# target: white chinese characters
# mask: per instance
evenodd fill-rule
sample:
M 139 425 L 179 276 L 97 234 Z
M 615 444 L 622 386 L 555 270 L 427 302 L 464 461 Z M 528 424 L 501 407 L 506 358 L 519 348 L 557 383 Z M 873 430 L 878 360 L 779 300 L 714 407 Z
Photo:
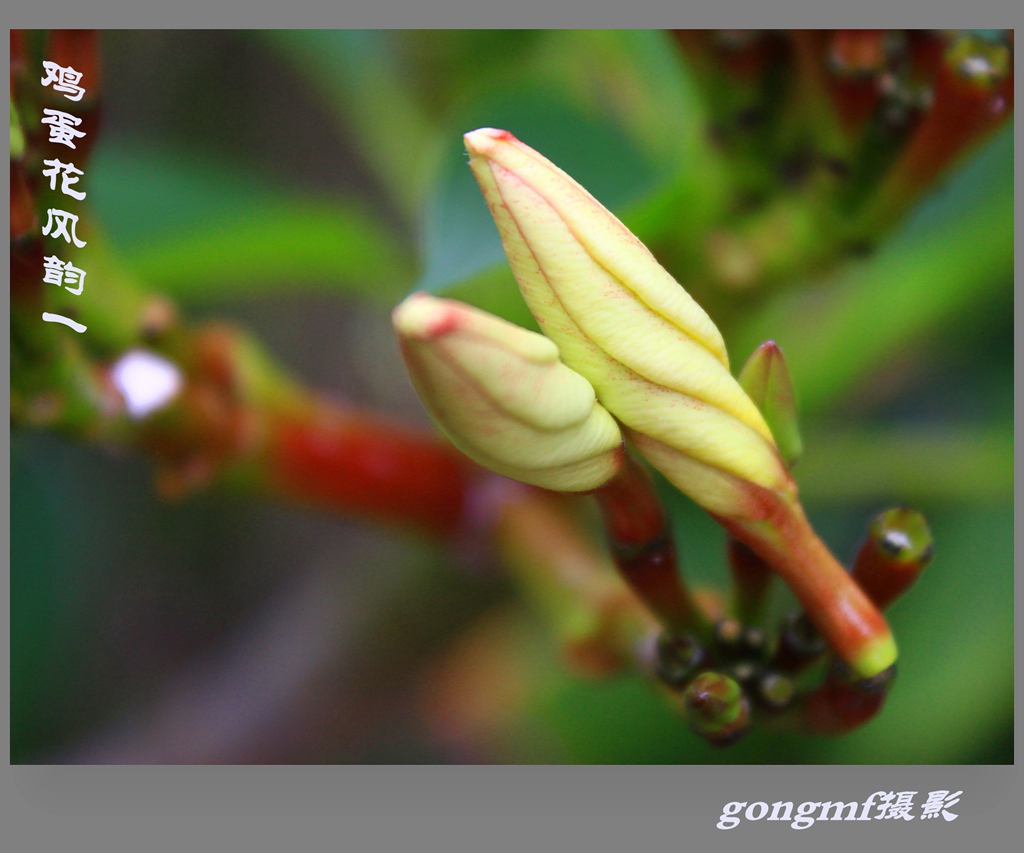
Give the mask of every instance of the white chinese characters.
M 61 177 L 61 192 L 78 200 L 84 200 L 86 193 L 71 189 L 72 184 L 78 183 L 79 178 L 85 174 L 72 163 L 62 163 L 59 159 L 43 160 L 44 166 L 50 167 L 42 171 L 43 176 L 50 178 L 50 189 L 55 190 L 58 177 Z
M 44 124 L 49 125 L 49 139 L 50 143 L 63 144 L 73 149 L 77 147 L 73 140 L 86 136 L 85 132 L 75 129 L 81 124 L 82 119 L 60 110 L 43 109 L 44 117 L 40 120 Z
M 54 192 L 59 187 L 61 193 L 77 201 L 85 200 L 87 192 L 73 188 L 85 174 L 72 163 L 53 158 L 43 160 L 42 176 L 49 179 L 49 189 Z M 86 136 L 86 132 L 78 129 L 82 122 L 82 118 L 61 110 L 47 108 L 42 111 L 41 123 L 48 126 L 50 143 L 76 149 L 75 140 Z M 83 293 L 86 271 L 54 254 L 43 258 L 43 281 L 64 288 L 70 294 L 77 296 Z M 63 66 L 51 61 L 42 61 L 44 76 L 39 81 L 73 102 L 81 101 L 86 91 L 80 84 L 83 74 L 69 66 Z M 88 244 L 76 234 L 80 217 L 75 213 L 51 206 L 47 211 L 47 222 L 42 228 L 42 234 L 54 241 L 62 240 L 81 249 Z M 60 314 L 43 311 L 42 318 L 45 322 L 62 324 L 79 333 L 86 331 L 86 326 Z
M 874 819 L 894 819 L 913 820 L 914 816 L 909 812 L 913 806 L 913 799 L 917 791 L 904 791 L 899 793 L 891 792 L 879 792 L 879 799 L 878 812 Z
M 763 801 L 752 803 L 737 801 L 726 804 L 716 825 L 718 829 L 727 830 L 735 828 L 742 822 L 777 821 L 788 823 L 793 830 L 804 830 L 818 822 L 872 822 L 877 820 L 912 821 L 918 816 L 913 813 L 917 791 L 890 791 L 878 790 L 862 802 L 820 802 L 810 801 L 797 804 L 793 801 L 780 801 L 769 804 Z M 925 803 L 920 806 L 921 819 L 933 819 L 940 816 L 948 823 L 960 817 L 949 809 L 959 803 L 963 791 L 938 790 L 929 792 Z
M 76 295 L 80 295 L 83 289 L 86 272 L 76 267 L 70 262 L 63 262 L 56 256 L 44 257 L 44 283 L 48 283 L 66 287 L 69 293 Z M 77 285 L 77 289 L 72 289 L 71 285 Z
M 77 215 L 60 209 L 50 208 L 47 212 L 47 222 L 42 231 L 44 236 L 51 236 L 55 239 L 62 238 L 80 248 L 88 244 L 78 238 L 76 230 L 79 219 Z
M 53 91 L 63 93 L 66 98 L 73 101 L 80 101 L 85 93 L 85 89 L 78 85 L 82 77 L 82 73 L 69 66 L 65 67 L 51 61 L 43 61 L 43 67 L 46 75 L 41 79 L 41 84 L 46 87 L 52 83 Z
M 951 793 L 947 790 L 929 792 L 927 801 L 922 806 L 922 819 L 936 818 L 941 814 L 942 818 L 947 822 L 957 819 L 958 815 L 948 811 L 947 807 L 955 806 L 959 801 L 962 790 Z

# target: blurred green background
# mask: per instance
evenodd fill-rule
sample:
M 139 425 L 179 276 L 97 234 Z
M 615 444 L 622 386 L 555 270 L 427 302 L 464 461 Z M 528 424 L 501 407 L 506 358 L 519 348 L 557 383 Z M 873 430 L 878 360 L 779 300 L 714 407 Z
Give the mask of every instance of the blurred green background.
M 496 231 L 466 164 L 461 133 L 484 124 L 508 129 L 562 167 L 632 226 L 720 324 L 736 369 L 758 343 L 773 337 L 786 351 L 801 401 L 807 455 L 795 472 L 812 522 L 840 559 L 848 561 L 874 512 L 902 503 L 926 513 L 936 540 L 934 563 L 889 616 L 901 650 L 898 681 L 882 714 L 862 730 L 838 740 L 755 732 L 735 747 L 718 752 L 695 737 L 655 691 L 636 677 L 591 684 L 564 670 L 553 638 L 496 566 L 478 566 L 412 535 L 249 497 L 212 491 L 172 506 L 155 499 L 147 461 L 20 429 L 12 435 L 11 761 L 367 762 L 526 761 L 536 762 L 1007 763 L 1013 762 L 1013 166 L 1012 119 L 963 159 L 869 252 L 843 254 L 757 286 L 731 290 L 689 268 L 730 179 L 706 142 L 713 105 L 670 35 L 659 32 L 231 32 L 103 32 L 102 134 L 86 170 L 92 216 L 142 282 L 175 298 L 188 318 L 224 317 L 250 328 L 280 362 L 309 385 L 412 423 L 427 424 L 392 342 L 388 311 L 411 288 L 447 293 L 532 325 L 504 262 Z M 508 704 L 472 730 L 448 732 L 429 698 L 446 659 L 483 635 L 508 654 Z M 688 576 L 722 586 L 726 577 L 721 531 L 689 502 L 665 486 Z

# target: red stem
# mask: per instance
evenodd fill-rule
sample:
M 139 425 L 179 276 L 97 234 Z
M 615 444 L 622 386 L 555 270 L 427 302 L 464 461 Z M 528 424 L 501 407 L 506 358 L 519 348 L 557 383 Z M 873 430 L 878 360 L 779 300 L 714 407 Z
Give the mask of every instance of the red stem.
M 742 518 L 716 517 L 730 534 L 746 543 L 776 571 L 793 591 L 813 623 L 840 657 L 863 675 L 873 675 L 890 664 L 891 660 L 879 665 L 877 659 L 885 656 L 885 649 L 894 650 L 894 640 L 883 616 L 851 578 L 812 530 L 799 504 L 790 502 L 774 492 L 748 484 L 751 505 Z
M 924 116 L 877 194 L 885 210 L 883 216 L 893 217 L 903 210 L 961 154 L 1004 122 L 1013 111 L 1013 72 L 994 88 L 961 78 L 948 62 L 940 62 L 931 107 Z
M 300 500 L 385 521 L 409 523 L 435 535 L 450 536 L 461 526 L 473 466 L 452 447 L 427 435 L 361 412 L 355 413 L 321 402 L 300 416 L 272 415 L 268 445 L 265 450 L 267 487 Z
M 623 578 L 659 620 L 674 632 L 683 633 L 694 630 L 701 621 L 699 612 L 679 574 L 675 547 L 670 525 L 659 500 L 650 473 L 627 454 L 618 473 L 606 484 L 593 492 L 601 511 L 613 558 Z
M 727 544 L 727 556 L 731 568 L 737 616 L 742 623 L 749 624 L 756 622 L 763 609 L 773 575 L 771 568 L 747 545 L 729 536 Z

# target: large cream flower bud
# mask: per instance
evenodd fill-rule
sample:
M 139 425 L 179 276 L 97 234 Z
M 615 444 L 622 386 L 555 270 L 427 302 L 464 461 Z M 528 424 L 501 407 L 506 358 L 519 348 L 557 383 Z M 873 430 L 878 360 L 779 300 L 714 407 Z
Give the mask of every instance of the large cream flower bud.
M 730 373 L 723 338 L 709 317 L 616 217 L 559 168 L 505 131 L 482 127 L 464 136 L 472 167 L 500 232 L 508 259 L 525 298 L 545 334 L 556 343 L 563 361 L 591 382 L 601 403 L 625 426 L 628 437 L 677 487 L 715 515 L 744 518 L 748 511 L 747 482 L 789 496 L 795 491 L 763 416 Z
M 617 472 L 622 460 L 622 436 L 614 419 L 596 400 L 594 389 L 585 379 L 560 361 L 557 347 L 547 338 L 460 302 L 417 292 L 406 299 L 393 313 L 393 322 L 410 375 L 426 408 L 456 446 L 479 464 L 510 478 L 552 490 L 576 492 L 592 490 L 604 484 Z
M 627 228 L 573 179 L 506 131 L 483 127 L 464 136 L 470 162 L 498 228 L 511 267 L 530 310 L 557 347 L 564 363 L 587 379 L 637 449 L 678 488 L 711 513 L 736 538 L 744 542 L 784 578 L 831 646 L 861 677 L 872 678 L 894 662 L 897 649 L 883 616 L 814 534 L 797 499 L 795 487 L 763 415 L 730 372 L 722 337 L 708 316 Z

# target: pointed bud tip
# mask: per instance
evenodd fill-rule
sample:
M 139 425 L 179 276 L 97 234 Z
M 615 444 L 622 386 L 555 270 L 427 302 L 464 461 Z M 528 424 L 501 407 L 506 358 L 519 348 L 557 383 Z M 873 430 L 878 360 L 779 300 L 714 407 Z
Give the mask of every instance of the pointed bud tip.
M 891 559 L 903 563 L 925 563 L 930 560 L 933 552 L 933 538 L 926 520 L 923 515 L 913 510 L 901 507 L 886 511 L 876 516 L 871 526 L 871 534 L 881 552 Z
M 464 134 L 464 142 L 467 152 L 473 157 L 486 156 L 488 152 L 494 148 L 495 143 L 502 141 L 516 141 L 515 136 L 508 131 L 490 127 L 482 127 Z
M 460 315 L 458 310 L 445 300 L 438 299 L 424 292 L 415 292 L 408 297 L 392 311 L 392 322 L 396 331 L 402 338 L 410 338 L 422 341 L 430 341 L 455 331 L 460 325 Z
M 791 468 L 801 458 L 803 447 L 800 432 L 795 391 L 788 365 L 781 347 L 773 340 L 768 340 L 755 349 L 739 373 L 738 382 L 759 409 L 769 427 L 786 467 Z
M 786 370 L 788 375 L 788 369 L 782 348 L 773 340 L 766 340 L 753 351 L 740 372 L 739 381 L 749 393 L 764 392 L 765 388 L 757 388 L 756 385 L 766 383 L 771 370 Z M 749 389 L 745 386 L 752 384 L 756 387 Z

